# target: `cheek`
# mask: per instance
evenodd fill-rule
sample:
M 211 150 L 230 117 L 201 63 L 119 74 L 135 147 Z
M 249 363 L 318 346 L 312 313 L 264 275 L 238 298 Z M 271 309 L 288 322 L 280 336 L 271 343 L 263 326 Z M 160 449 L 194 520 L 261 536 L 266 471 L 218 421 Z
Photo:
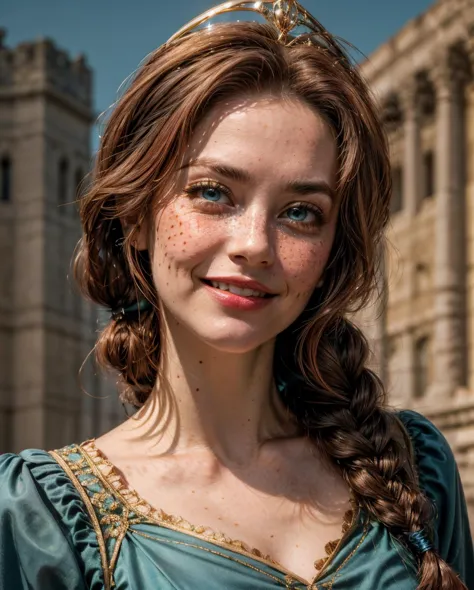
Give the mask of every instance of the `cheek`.
M 211 231 L 209 220 L 192 212 L 184 204 L 177 202 L 169 205 L 161 214 L 156 224 L 154 258 L 157 266 L 165 266 L 170 270 L 173 266 L 190 268 L 213 246 L 213 235 L 215 238 L 215 232 Z
M 323 240 L 296 240 L 289 238 L 284 238 L 279 245 L 279 255 L 288 286 L 291 291 L 298 293 L 298 296 L 308 295 L 313 292 L 323 273 L 330 253 L 331 244 Z

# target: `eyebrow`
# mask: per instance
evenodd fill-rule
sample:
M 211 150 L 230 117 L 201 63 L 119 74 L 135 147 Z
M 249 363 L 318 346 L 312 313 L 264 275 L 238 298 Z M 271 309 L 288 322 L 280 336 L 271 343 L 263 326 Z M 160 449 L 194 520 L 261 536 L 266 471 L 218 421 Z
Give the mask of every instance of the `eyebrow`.
M 219 175 L 238 182 L 247 183 L 252 180 L 251 175 L 246 171 L 240 168 L 224 164 L 212 159 L 203 158 L 190 161 L 179 168 L 180 170 L 198 167 L 203 167 L 208 169 Z M 335 193 L 328 183 L 323 181 L 294 180 L 287 183 L 285 187 L 286 191 L 303 196 L 316 193 L 324 193 L 333 200 L 335 199 Z

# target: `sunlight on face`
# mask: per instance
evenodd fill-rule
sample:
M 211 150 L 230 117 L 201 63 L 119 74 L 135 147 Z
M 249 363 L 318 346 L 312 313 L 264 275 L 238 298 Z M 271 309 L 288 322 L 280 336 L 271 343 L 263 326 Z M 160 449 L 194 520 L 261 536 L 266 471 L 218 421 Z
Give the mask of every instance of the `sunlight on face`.
M 247 352 L 274 338 L 300 315 L 322 276 L 333 243 L 337 216 L 337 203 L 332 191 L 335 182 L 336 144 L 329 127 L 317 113 L 301 102 L 269 98 L 223 104 L 210 112 L 194 133 L 177 179 L 176 198 L 156 217 L 152 248 L 154 282 L 169 321 L 175 321 L 204 342 L 220 350 Z

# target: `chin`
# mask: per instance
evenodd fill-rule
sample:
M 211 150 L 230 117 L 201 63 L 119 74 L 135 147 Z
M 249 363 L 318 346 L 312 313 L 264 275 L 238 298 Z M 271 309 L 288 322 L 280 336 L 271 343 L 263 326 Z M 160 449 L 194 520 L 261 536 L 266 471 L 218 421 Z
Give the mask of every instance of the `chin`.
M 212 330 L 193 330 L 197 337 L 205 344 L 219 351 L 236 354 L 242 354 L 250 352 L 273 340 L 276 335 L 261 332 L 251 328 L 248 324 L 240 327 L 236 326 L 229 326 L 220 328 L 214 325 Z M 207 325 L 212 326 L 211 322 Z

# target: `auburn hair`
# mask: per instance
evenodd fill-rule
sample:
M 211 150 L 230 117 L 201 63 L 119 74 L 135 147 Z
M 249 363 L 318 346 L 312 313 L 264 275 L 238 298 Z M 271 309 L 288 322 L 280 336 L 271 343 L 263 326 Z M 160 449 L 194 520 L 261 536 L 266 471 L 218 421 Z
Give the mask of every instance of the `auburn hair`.
M 339 43 L 343 58 L 336 58 L 328 48 L 305 44 L 282 45 L 271 26 L 255 23 L 219 24 L 160 47 L 145 60 L 113 110 L 103 133 L 90 187 L 79 203 L 84 233 L 75 259 L 75 276 L 84 294 L 99 305 L 116 309 L 146 297 L 153 308 L 125 318 L 111 319 L 99 336 L 96 346 L 97 362 L 117 370 L 123 381 L 122 400 L 139 408 L 151 393 L 160 370 L 161 344 L 158 294 L 152 281 L 150 256 L 132 247 L 137 229 L 147 216 L 164 205 L 169 186 L 196 126 L 217 103 L 237 97 L 267 93 L 301 100 L 323 117 L 335 135 L 338 153 L 337 193 L 341 202 L 335 239 L 325 274 L 324 288 L 316 290 L 303 314 L 276 339 L 274 376 L 287 385 L 281 393 L 283 400 L 321 452 L 339 469 L 352 491 L 354 499 L 367 518 L 376 519 L 397 536 L 430 527 L 434 510 L 420 488 L 408 434 L 396 414 L 385 405 L 385 392 L 380 379 L 367 367 L 369 347 L 362 333 L 347 317 L 367 304 L 377 283 L 377 267 L 389 214 L 391 176 L 386 137 L 370 89 Z M 419 556 L 419 590 L 467 588 L 434 549 Z M 122 227 L 123 220 L 132 220 L 132 230 L 125 236 Z

